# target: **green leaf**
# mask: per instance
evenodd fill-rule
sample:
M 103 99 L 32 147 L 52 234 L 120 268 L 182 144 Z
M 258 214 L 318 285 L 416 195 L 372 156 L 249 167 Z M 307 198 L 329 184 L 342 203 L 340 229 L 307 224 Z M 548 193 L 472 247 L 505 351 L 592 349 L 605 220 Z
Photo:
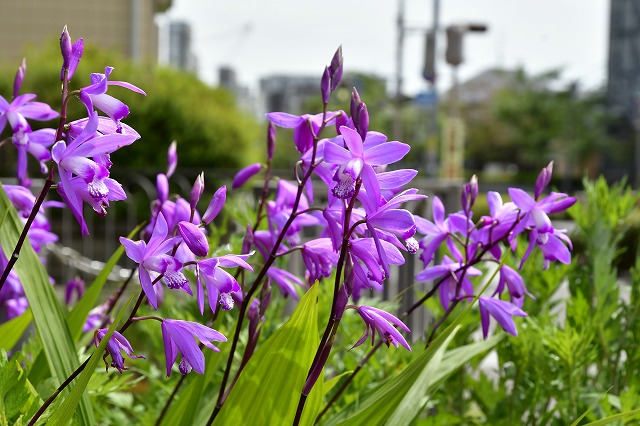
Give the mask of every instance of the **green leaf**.
M 219 353 L 207 350 L 205 354 L 205 371 L 202 375 L 194 373 L 195 377 L 188 384 L 181 389 L 176 398 L 169 407 L 162 421 L 161 425 L 190 424 L 196 424 L 195 419 L 198 413 L 203 407 L 202 400 L 204 396 L 204 392 L 212 381 L 216 374 L 220 374 L 219 365 L 225 357 L 224 352 L 229 353 L 224 349 Z M 217 398 L 217 392 L 210 398 L 214 400 Z M 210 409 L 207 413 L 207 419 L 211 412 Z
M 8 351 L 12 349 L 24 334 L 32 319 L 32 315 L 30 310 L 27 310 L 21 315 L 1 325 L 0 326 L 0 347 Z
M 260 346 L 248 363 L 213 424 L 222 425 L 259 424 L 281 425 L 291 424 L 294 418 L 300 395 L 319 342 L 317 323 L 317 304 L 318 286 L 316 283 L 305 295 L 288 321 Z M 314 418 L 316 413 L 308 412 L 307 416 Z M 316 398 L 309 395 L 310 399 Z
M 111 337 L 118 326 L 133 299 L 138 296 L 134 292 L 130 297 L 126 304 L 120 310 L 114 321 L 110 326 L 107 332 L 96 349 L 91 356 L 86 366 L 75 381 L 75 385 L 65 400 L 55 411 L 47 424 L 53 426 L 65 426 L 70 421 L 77 406 L 84 394 L 85 389 L 98 364 L 102 360 L 102 356 Z
M 623 420 L 629 417 L 635 416 L 640 414 L 640 408 L 626 412 L 617 414 L 586 424 L 585 426 L 603 426 L 612 424 L 615 420 Z
M 48 275 L 38 257 L 27 238 L 21 250 L 19 259 L 15 264 L 14 269 L 18 275 L 29 303 L 37 330 L 41 339 L 50 369 L 54 372 L 59 382 L 70 376 L 79 364 L 72 338 L 66 323 L 64 311 L 49 281 Z M 0 243 L 6 256 L 10 257 L 24 226 L 0 184 L 0 214 L 9 213 L 0 230 Z M 80 419 L 83 425 L 95 425 L 93 413 L 89 398 L 85 395 L 80 404 Z
M 324 396 L 328 396 L 327 395 L 339 381 L 342 377 L 349 375 L 353 373 L 353 371 L 346 371 L 324 382 L 323 388 Z
M 19 423 L 20 418 L 24 419 L 35 412 L 42 402 L 37 393 L 27 378 L 25 373 L 17 360 L 8 360 L 6 352 L 3 349 L 0 353 L 0 426 L 4 426 L 10 424 Z
M 67 318 L 67 322 L 74 341 L 77 342 L 82 335 L 82 330 L 91 309 L 95 307 L 99 296 L 112 270 L 117 263 L 124 252 L 124 247 L 121 245 L 108 260 L 103 269 L 90 286 L 81 299 L 75 306 L 69 314 Z M 143 225 L 140 224 L 126 237 L 130 239 L 139 232 Z

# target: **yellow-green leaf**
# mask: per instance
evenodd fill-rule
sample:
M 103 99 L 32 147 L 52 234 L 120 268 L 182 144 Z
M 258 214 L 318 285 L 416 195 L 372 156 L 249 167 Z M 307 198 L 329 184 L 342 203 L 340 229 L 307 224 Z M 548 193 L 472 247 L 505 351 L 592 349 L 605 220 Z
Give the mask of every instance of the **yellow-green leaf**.
M 314 284 L 302 299 L 289 320 L 261 345 L 245 367 L 236 384 L 215 420 L 214 425 L 234 425 L 251 424 L 280 425 L 291 424 L 294 418 L 300 395 L 319 342 L 317 324 L 317 303 L 318 285 Z M 309 413 L 305 416 L 315 417 L 315 413 Z M 310 399 L 316 398 L 310 395 Z

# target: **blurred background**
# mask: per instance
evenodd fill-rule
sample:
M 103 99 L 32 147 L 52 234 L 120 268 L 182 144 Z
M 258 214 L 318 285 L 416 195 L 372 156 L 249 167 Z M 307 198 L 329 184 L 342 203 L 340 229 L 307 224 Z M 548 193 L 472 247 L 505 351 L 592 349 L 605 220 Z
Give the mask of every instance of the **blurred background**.
M 111 79 L 128 81 L 146 90 L 146 98 L 115 86 L 109 92 L 130 105 L 131 113 L 125 121 L 143 135 L 141 141 L 113 155 L 113 177 L 126 184 L 130 202 L 112 207 L 110 214 L 128 217 L 126 225 L 94 220 L 94 236 L 106 231 L 106 254 L 118 245 L 114 235 L 123 235 L 148 214 L 149 201 L 155 199 L 155 175 L 166 168 L 166 149 L 173 140 L 178 141 L 179 171 L 173 183 L 175 192 L 187 193 L 197 173 L 204 169 L 209 191 L 230 180 L 241 166 L 264 159 L 266 112 L 317 113 L 321 107 L 319 88 L 321 73 L 339 45 L 343 47 L 345 76 L 329 108 L 348 110 L 350 91 L 356 86 L 371 115 L 371 128 L 413 146 L 402 167 L 418 168 L 427 188 L 457 189 L 462 181 L 477 173 L 483 191 L 505 189 L 509 183 L 533 183 L 540 169 L 554 159 L 554 187 L 569 192 L 581 189 L 581 178 L 603 176 L 610 182 L 626 179 L 637 187 L 640 182 L 640 3 L 632 0 L 547 0 L 512 2 L 507 0 L 373 0 L 365 4 L 332 0 L 301 4 L 295 0 L 226 2 L 222 4 L 205 0 L 114 0 L 107 2 L 72 0 L 1 0 L 0 5 L 0 93 L 9 97 L 15 72 L 23 57 L 27 57 L 27 74 L 21 93 L 38 93 L 39 99 L 59 109 L 59 33 L 66 24 L 73 39 L 84 37 L 86 50 L 72 84 L 76 88 L 88 85 L 90 72 L 101 72 L 107 64 L 116 67 Z M 288 132 L 280 131 L 274 164 L 288 175 L 295 159 Z M 3 148 L 0 158 L 1 175 L 14 176 L 15 151 Z M 70 244 L 89 258 L 104 258 L 98 243 L 86 241 Z M 72 102 L 70 117 L 82 117 L 83 106 Z M 76 235 L 75 223 L 61 234 Z

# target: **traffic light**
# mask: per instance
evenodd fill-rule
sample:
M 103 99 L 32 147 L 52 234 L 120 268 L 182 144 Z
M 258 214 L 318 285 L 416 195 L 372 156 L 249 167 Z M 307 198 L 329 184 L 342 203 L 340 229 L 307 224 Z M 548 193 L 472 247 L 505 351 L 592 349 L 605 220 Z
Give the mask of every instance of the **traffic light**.
M 487 26 L 483 24 L 466 24 L 462 25 L 458 24 L 459 25 L 451 25 L 446 28 L 447 46 L 445 56 L 446 62 L 451 65 L 456 66 L 460 65 L 464 61 L 463 50 L 463 44 L 464 34 L 467 32 L 484 32 L 487 30 Z

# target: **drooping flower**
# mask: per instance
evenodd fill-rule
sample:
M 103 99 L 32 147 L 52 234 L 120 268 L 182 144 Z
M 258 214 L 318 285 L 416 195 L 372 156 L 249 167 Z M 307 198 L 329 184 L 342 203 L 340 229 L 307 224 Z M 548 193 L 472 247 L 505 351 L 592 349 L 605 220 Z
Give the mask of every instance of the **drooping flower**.
M 441 264 L 426 268 L 415 276 L 416 280 L 421 281 L 442 280 L 438 288 L 439 295 L 442 306 L 447 310 L 450 308 L 452 302 L 461 297 L 471 297 L 473 293 L 473 285 L 469 279 L 470 276 L 479 276 L 483 273 L 472 266 L 465 266 L 461 261 L 455 262 L 447 256 L 444 256 Z
M 479 301 L 479 307 L 481 316 L 481 320 L 484 338 L 487 338 L 490 319 L 490 316 L 494 317 L 500 326 L 508 333 L 514 336 L 518 335 L 513 316 L 527 316 L 527 314 L 514 304 L 497 298 L 480 296 Z
M 372 346 L 375 342 L 375 336 L 376 332 L 387 346 L 394 345 L 396 348 L 401 345 L 411 352 L 411 348 L 396 326 L 409 333 L 410 329 L 399 319 L 393 315 L 387 312 L 377 308 L 368 306 L 360 306 L 356 308 L 365 323 L 366 328 L 364 334 L 356 343 L 354 347 L 358 346 L 365 342 L 371 336 Z
M 245 167 L 238 172 L 235 176 L 232 183 L 232 189 L 237 189 L 244 185 L 249 179 L 255 175 L 260 171 L 262 167 L 261 163 L 256 163 Z
M 116 368 L 121 374 L 122 371 L 127 369 L 124 365 L 124 359 L 121 352 L 124 352 L 130 359 L 139 358 L 146 358 L 141 355 L 135 355 L 131 346 L 127 339 L 120 333 L 115 330 L 107 344 L 105 358 L 106 358 L 107 353 L 112 359 L 111 366 Z M 108 330 L 106 329 L 98 329 L 94 335 L 94 343 L 97 347 L 102 339 L 104 338 Z M 105 365 L 107 372 L 109 365 L 105 359 Z
M 205 346 L 217 352 L 220 350 L 210 342 L 226 342 L 227 338 L 219 332 L 215 330 L 195 322 L 166 319 L 162 323 L 162 330 L 166 359 L 166 367 L 167 377 L 170 376 L 172 367 L 176 360 L 179 352 L 182 354 L 181 369 L 181 373 L 185 374 L 191 369 L 203 375 L 205 366 L 205 361 L 204 356 L 199 347 L 197 341 L 199 341 Z
M 152 306 L 157 310 L 157 296 L 153 287 L 151 272 L 163 275 L 163 280 L 169 289 L 181 289 L 189 293 L 188 281 L 182 272 L 182 263 L 174 257 L 167 254 L 182 237 L 175 237 L 167 238 L 168 234 L 167 222 L 161 212 L 157 218 L 149 243 L 141 240 L 136 242 L 121 236 L 120 241 L 124 246 L 128 257 L 139 265 L 139 275 L 142 288 Z
M 224 310 L 229 310 L 233 308 L 233 300 L 230 295 L 242 290 L 236 279 L 222 268 L 226 268 L 241 267 L 250 271 L 254 270 L 245 260 L 254 253 L 243 255 L 234 255 L 230 254 L 218 257 L 214 257 L 199 261 L 196 267 L 197 285 L 196 295 L 201 314 L 204 312 L 204 296 L 203 281 L 206 288 L 210 309 L 215 313 L 217 309 L 218 299 Z
M 298 116 L 282 112 L 272 112 L 265 115 L 271 122 L 277 126 L 285 128 L 294 128 L 294 133 L 293 137 L 297 149 L 300 153 L 304 153 L 313 147 L 314 136 L 317 135 L 322 124 L 323 114 L 310 115 L 306 114 Z M 327 112 L 327 117 L 333 116 L 333 112 Z M 331 119 L 326 125 L 331 125 L 333 121 Z
M 312 283 L 324 277 L 329 277 L 338 261 L 338 254 L 333 249 L 330 238 L 318 238 L 305 243 L 302 247 L 302 257 L 309 274 L 309 281 Z

